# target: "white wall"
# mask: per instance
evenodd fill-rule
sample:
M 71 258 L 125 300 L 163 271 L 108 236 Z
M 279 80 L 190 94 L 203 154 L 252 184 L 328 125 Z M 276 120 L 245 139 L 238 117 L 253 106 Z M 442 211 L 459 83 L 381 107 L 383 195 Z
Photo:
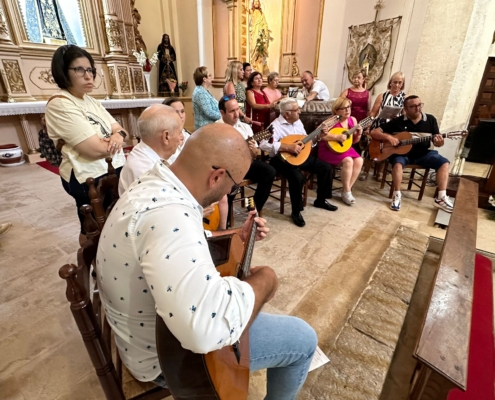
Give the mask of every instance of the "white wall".
M 376 0 L 348 0 L 344 2 L 335 0 L 326 0 L 324 12 L 318 71 L 318 77 L 328 84 L 331 95 L 336 97 L 346 88 L 350 86 L 347 76 L 347 69 L 345 63 L 349 31 L 349 26 L 368 23 L 373 21 L 375 17 L 375 8 Z M 374 85 L 374 97 L 386 90 L 386 85 L 391 74 L 396 71 L 401 70 L 406 74 L 406 88 L 411 79 L 414 63 L 418 49 L 428 0 L 384 0 L 384 6 L 378 15 L 380 20 L 402 16 L 400 28 L 394 27 L 389 57 L 385 65 L 382 78 Z

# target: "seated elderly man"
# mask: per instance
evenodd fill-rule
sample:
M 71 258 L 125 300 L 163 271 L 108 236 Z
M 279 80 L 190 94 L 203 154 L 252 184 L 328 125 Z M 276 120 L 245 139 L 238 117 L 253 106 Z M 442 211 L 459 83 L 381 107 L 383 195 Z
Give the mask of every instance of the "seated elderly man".
M 331 165 L 318 159 L 314 156 L 310 155 L 307 160 L 298 167 L 291 165 L 283 160 L 278 156 L 279 152 L 288 152 L 294 154 L 299 154 L 302 148 L 299 143 L 284 144 L 279 141 L 288 135 L 301 134 L 307 134 L 302 123 L 299 118 L 300 114 L 300 109 L 296 100 L 292 98 L 287 98 L 280 101 L 280 116 L 274 120 L 272 124 L 274 131 L 273 142 L 263 140 L 260 144 L 260 148 L 269 153 L 270 158 L 270 164 L 275 168 L 277 172 L 287 178 L 289 185 L 289 189 L 292 208 L 292 212 L 291 216 L 295 224 L 300 227 L 305 226 L 305 221 L 301 214 L 303 209 L 302 190 L 305 181 L 301 170 L 317 174 L 318 185 L 317 190 L 317 197 L 314 203 L 315 207 L 324 209 L 330 211 L 336 211 L 338 207 L 329 203 L 326 199 L 332 197 L 332 169 Z
M 314 79 L 313 73 L 309 71 L 305 71 L 301 76 L 301 82 L 303 86 L 303 94 L 306 100 L 308 101 L 315 100 L 313 99 L 328 101 L 330 97 L 329 91 L 327 87 L 322 81 Z
M 261 211 L 269 196 L 276 173 L 275 169 L 270 165 L 256 157 L 261 154 L 257 144 L 254 140 L 247 140 L 253 137 L 253 131 L 249 125 L 239 120 L 240 112 L 240 108 L 236 99 L 229 96 L 224 96 L 219 101 L 219 109 L 224 123 L 234 127 L 242 136 L 247 142 L 252 158 L 250 168 L 243 179 L 250 179 L 258 184 L 253 197 L 257 210 Z
M 134 146 L 126 161 L 120 175 L 119 184 L 119 196 L 121 196 L 136 179 L 151 169 L 158 160 L 167 160 L 176 153 L 178 146 L 184 139 L 182 132 L 183 125 L 181 119 L 174 108 L 165 105 L 157 104 L 146 108 L 138 119 L 138 130 L 141 138 L 141 142 Z
M 436 170 L 436 177 L 438 184 L 438 196 L 434 201 L 434 205 L 448 212 L 453 212 L 453 204 L 446 192 L 449 176 L 449 161 L 435 150 L 429 150 L 430 141 L 418 143 L 413 145 L 411 150 L 407 154 L 401 155 L 394 155 L 389 157 L 389 161 L 393 166 L 392 173 L 393 185 L 394 191 L 390 208 L 395 211 L 399 211 L 401 207 L 401 193 L 400 189 L 404 167 L 409 164 L 419 165 L 428 168 L 432 168 Z M 433 135 L 433 146 L 440 147 L 444 145 L 444 140 L 440 133 L 436 118 L 432 115 L 423 113 L 421 100 L 417 95 L 412 95 L 405 98 L 404 103 L 404 107 L 405 115 L 393 119 L 384 125 L 371 131 L 371 135 L 374 139 L 386 141 L 396 147 L 399 143 L 399 139 L 395 138 L 394 134 L 406 131 Z
M 202 211 L 204 207 L 237 190 L 237 184 L 245 175 L 251 163 L 251 157 L 245 141 L 234 128 L 226 124 L 209 124 L 197 130 L 188 140 L 175 162 L 169 167 L 158 161 L 150 171 L 133 183 L 118 201 L 105 224 L 99 242 L 96 265 L 100 295 L 121 359 L 137 380 L 163 385 L 164 380 L 158 359 L 155 336 L 155 321 L 157 313 L 163 318 L 168 328 L 185 349 L 202 354 L 235 344 L 245 330 L 249 328 L 250 342 L 250 371 L 267 369 L 267 399 L 295 399 L 306 378 L 317 343 L 315 331 L 303 320 L 291 316 L 273 315 L 260 312 L 262 306 L 274 296 L 277 286 L 277 277 L 272 268 L 266 266 L 252 267 L 249 276 L 242 280 L 232 276 L 221 277 L 214 264 L 208 248 L 202 223 Z M 255 215 L 253 211 L 242 228 L 222 233 L 238 233 L 243 241 L 250 235 L 249 223 Z M 262 239 L 268 232 L 265 219 L 257 218 L 257 238 Z

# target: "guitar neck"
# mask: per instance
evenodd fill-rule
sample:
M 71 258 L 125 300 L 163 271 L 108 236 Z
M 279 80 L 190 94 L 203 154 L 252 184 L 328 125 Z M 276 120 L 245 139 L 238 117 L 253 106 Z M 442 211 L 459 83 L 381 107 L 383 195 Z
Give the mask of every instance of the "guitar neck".
M 433 139 L 434 135 L 432 134 L 428 136 L 425 136 L 417 137 L 400 141 L 400 146 L 411 145 L 417 144 L 418 143 L 431 142 Z M 440 134 L 443 138 L 447 138 L 449 134 L 450 133 L 443 133 L 445 134 Z
M 246 277 L 250 275 L 250 270 L 252 258 L 256 237 L 257 229 L 257 225 L 253 218 L 252 228 L 251 227 L 249 236 L 245 244 L 245 249 L 242 261 L 240 265 L 238 278 L 242 278 Z M 256 218 L 258 215 L 256 213 Z
M 316 137 L 319 135 L 323 128 L 324 127 L 320 126 L 314 131 L 305 137 L 302 141 L 305 144 L 311 141 Z
M 356 130 L 360 127 L 364 129 L 365 129 L 373 122 L 374 118 L 372 117 L 366 117 L 366 118 L 360 121 L 357 125 L 345 132 L 345 134 L 347 137 L 348 138 L 354 134 Z

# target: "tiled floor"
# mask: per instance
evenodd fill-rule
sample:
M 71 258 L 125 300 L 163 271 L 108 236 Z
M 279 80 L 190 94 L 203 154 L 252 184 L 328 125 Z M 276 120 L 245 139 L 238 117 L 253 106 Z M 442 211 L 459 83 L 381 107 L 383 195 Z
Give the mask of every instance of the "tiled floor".
M 64 399 L 104 399 L 103 394 L 69 310 L 65 295 L 65 284 L 58 276 L 58 270 L 64 263 L 75 262 L 75 253 L 78 247 L 78 223 L 72 198 L 67 195 L 60 184 L 60 178 L 36 165 L 25 164 L 21 167 L 0 169 L 0 222 L 12 221 L 14 225 L 8 234 L 0 238 L 0 277 L 2 284 L 0 295 L 0 398 L 21 400 Z M 271 312 L 291 314 L 318 279 L 335 267 L 332 281 L 345 283 L 334 286 L 342 293 L 333 293 L 336 302 L 345 297 L 347 288 L 345 282 L 347 256 L 343 256 L 343 250 L 357 240 L 375 234 L 368 227 L 375 226 L 376 235 L 383 235 L 380 225 L 385 221 L 402 222 L 430 235 L 442 238 L 446 231 L 433 227 L 435 209 L 432 204 L 433 188 L 429 188 L 421 203 L 404 194 L 402 211 L 398 212 L 389 211 L 388 191 L 378 189 L 379 184 L 370 177 L 367 182 L 357 182 L 354 194 L 358 203 L 351 208 L 342 203 L 337 194 L 332 202 L 340 207 L 334 214 L 315 208 L 310 203 L 303 213 L 307 226 L 299 229 L 290 222 L 290 204 L 285 215 L 278 214 L 278 204 L 273 201 L 268 202 L 264 212 L 272 231 L 267 239 L 256 245 L 253 265 L 272 265 L 279 275 L 280 285 L 276 296 L 265 308 Z M 495 213 L 479 210 L 478 247 L 495 254 Z M 375 255 L 371 245 L 367 256 Z M 312 315 L 312 319 L 318 325 L 318 316 Z M 259 394 L 253 394 L 252 400 L 261 398 Z

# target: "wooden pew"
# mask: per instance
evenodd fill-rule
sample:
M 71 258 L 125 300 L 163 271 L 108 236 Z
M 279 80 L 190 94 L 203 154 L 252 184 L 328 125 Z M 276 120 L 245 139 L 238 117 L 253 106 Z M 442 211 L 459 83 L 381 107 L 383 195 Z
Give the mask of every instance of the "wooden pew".
M 415 353 L 418 363 L 418 367 L 414 376 L 410 396 L 411 400 L 446 399 L 450 390 L 457 387 L 465 392 L 467 385 L 469 350 L 472 310 L 478 210 L 477 206 L 478 192 L 478 185 L 466 179 L 461 179 L 452 215 L 450 221 L 431 295 L 430 303 L 426 312 L 422 330 Z

